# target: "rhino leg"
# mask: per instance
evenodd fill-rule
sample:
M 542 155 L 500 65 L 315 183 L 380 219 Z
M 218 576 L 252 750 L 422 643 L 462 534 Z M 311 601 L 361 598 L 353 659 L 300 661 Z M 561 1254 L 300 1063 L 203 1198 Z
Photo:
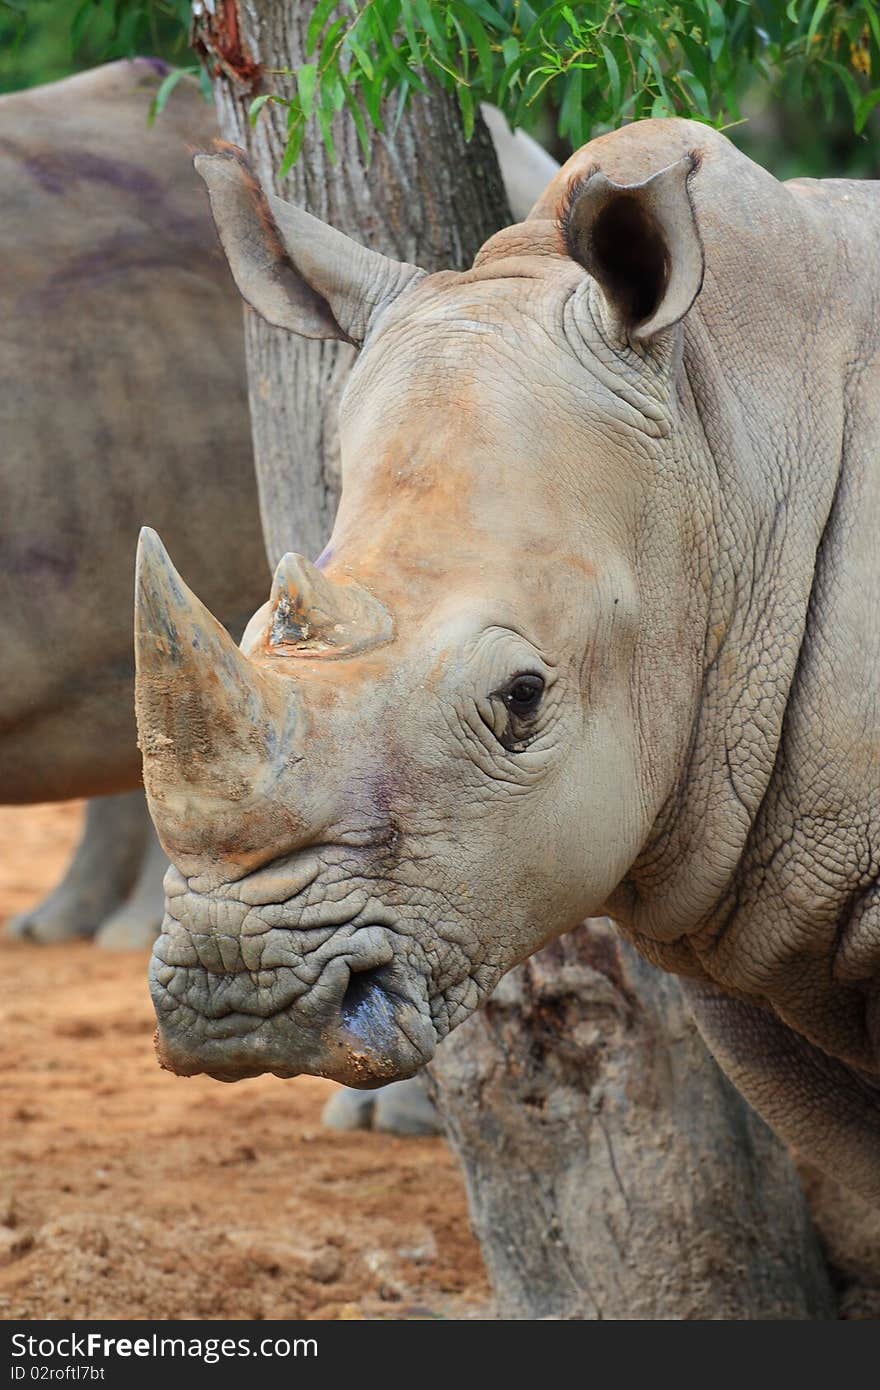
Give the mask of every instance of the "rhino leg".
M 373 1091 L 364 1091 L 343 1087 L 332 1096 L 325 1106 L 321 1121 L 327 1128 L 346 1131 L 361 1130 L 372 1130 L 404 1136 L 421 1136 L 443 1134 L 443 1125 L 430 1097 L 425 1079 L 420 1075 L 409 1079 L 393 1083 Z
M 164 914 L 164 897 L 163 880 L 168 867 L 168 860 L 157 839 L 151 821 L 147 829 L 147 838 L 139 871 L 131 893 L 101 924 L 95 938 L 95 944 L 106 949 L 135 950 L 151 946 L 160 929 Z
M 376 1101 L 373 1117 L 372 1128 L 377 1131 L 405 1136 L 421 1136 L 443 1134 L 442 1122 L 428 1090 L 427 1082 L 421 1074 L 411 1078 L 390 1084 L 375 1093 Z
M 846 1185 L 875 1206 L 880 1206 L 880 1087 L 821 1051 L 766 1011 L 726 996 L 708 985 L 685 979 L 683 988 L 698 1028 L 716 1060 L 751 1105 L 793 1150 L 798 1158 L 834 1178 L 845 1175 Z
M 807 1164 L 798 1164 L 811 1214 L 818 1233 L 837 1294 L 841 1318 L 853 1320 L 880 1320 L 880 1210 L 843 1185 L 845 1174 L 832 1178 Z
M 136 881 L 143 858 L 150 824 L 143 790 L 90 800 L 87 807 L 84 833 L 62 881 L 41 903 L 12 919 L 6 929 L 8 935 L 43 943 L 49 943 L 94 936 L 101 924 L 127 897 Z
M 322 1113 L 322 1123 L 325 1128 L 342 1131 L 368 1130 L 372 1128 L 372 1124 L 376 1095 L 374 1091 L 360 1091 L 354 1088 L 341 1087 L 327 1100 Z

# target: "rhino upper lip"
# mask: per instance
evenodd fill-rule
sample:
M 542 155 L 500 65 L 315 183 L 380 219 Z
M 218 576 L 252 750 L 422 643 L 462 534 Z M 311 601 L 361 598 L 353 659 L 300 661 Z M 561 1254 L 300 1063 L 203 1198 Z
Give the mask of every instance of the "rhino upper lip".
M 238 878 L 232 878 L 217 888 L 226 890 L 231 901 L 240 902 L 238 891 L 251 880 L 265 877 L 270 883 L 273 872 L 280 877 L 299 868 L 310 871 L 314 864 L 315 872 L 287 898 L 274 898 L 252 904 L 256 906 L 289 901 L 313 882 L 332 860 L 334 854 L 364 854 L 385 852 L 396 843 L 398 832 L 388 827 L 380 834 L 373 832 L 360 836 L 353 834 L 310 844 L 289 854 L 281 855 L 245 872 Z M 199 893 L 190 880 L 182 876 L 188 892 Z
M 319 974 L 299 992 L 286 999 L 269 1012 L 259 1012 L 238 1006 L 207 1011 L 175 998 L 177 1007 L 185 1007 L 204 1020 L 216 1021 L 236 1017 L 264 1022 L 288 1012 L 318 987 L 327 966 L 344 954 L 350 935 L 340 942 L 340 950 L 322 963 Z M 333 936 L 348 929 L 355 933 L 373 927 L 394 938 L 410 939 L 396 927 L 386 922 L 358 920 L 360 914 L 356 913 L 344 922 L 316 923 L 302 929 L 292 925 L 267 925 L 266 932 L 279 931 L 292 934 L 299 931 L 310 936 L 322 934 L 321 940 L 310 948 L 318 951 Z M 391 961 L 358 969 L 349 965 L 350 976 L 343 999 L 352 991 L 356 994 L 365 991 L 370 983 L 398 1004 L 412 1007 L 415 1001 L 390 984 L 388 977 Z M 158 978 L 155 972 L 159 968 L 175 974 L 182 968 L 190 972 L 232 981 L 244 976 L 252 976 L 254 971 L 242 965 L 239 969 L 216 970 L 200 960 L 183 967 L 168 965 L 156 951 L 153 964 L 153 979 L 167 996 L 167 982 Z M 282 971 L 296 972 L 292 965 L 279 964 L 260 968 L 259 974 L 277 974 Z M 203 935 L 210 936 L 216 934 L 208 928 Z

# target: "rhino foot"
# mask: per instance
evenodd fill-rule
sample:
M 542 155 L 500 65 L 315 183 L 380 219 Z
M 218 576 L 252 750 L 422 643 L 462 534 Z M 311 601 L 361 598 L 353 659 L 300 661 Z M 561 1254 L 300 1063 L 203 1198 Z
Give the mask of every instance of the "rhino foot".
M 346 1087 L 342 1087 L 335 1092 L 326 1103 L 322 1113 L 322 1123 L 325 1128 L 341 1131 L 371 1130 L 376 1096 L 374 1091 L 361 1091 Z
M 62 881 L 41 903 L 13 918 L 5 928 L 8 936 L 47 944 L 94 936 L 103 921 L 116 911 L 132 890 L 138 875 L 150 826 L 143 791 L 91 800 L 88 804 L 83 835 Z
M 157 840 L 154 831 L 150 825 L 147 845 L 137 879 L 130 896 L 102 922 L 95 936 L 95 945 L 110 950 L 134 950 L 150 947 L 159 933 L 164 913 L 164 876 L 169 863 Z
M 89 937 L 94 933 L 96 920 L 100 914 L 74 896 L 63 891 L 61 885 L 38 906 L 12 917 L 4 928 L 4 935 L 10 938 L 48 944 Z
M 418 1076 L 410 1079 L 392 1083 L 373 1091 L 361 1091 L 345 1087 L 337 1091 L 325 1105 L 321 1120 L 326 1128 L 344 1131 L 369 1130 L 409 1137 L 438 1135 L 444 1132 L 439 1115 L 430 1098 L 425 1080 Z
M 40 904 L 10 920 L 5 930 L 8 936 L 48 944 L 81 938 L 95 938 L 96 944 L 111 949 L 141 949 L 150 946 L 158 933 L 164 912 L 163 877 L 168 865 L 148 816 L 143 790 L 89 801 L 83 835 L 62 882 Z

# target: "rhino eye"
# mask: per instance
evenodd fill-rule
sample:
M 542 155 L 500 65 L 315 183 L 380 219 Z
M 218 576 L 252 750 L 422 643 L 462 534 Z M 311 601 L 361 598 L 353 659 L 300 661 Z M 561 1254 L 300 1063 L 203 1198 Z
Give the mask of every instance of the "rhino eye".
M 500 694 L 503 701 L 511 714 L 520 719 L 527 719 L 536 712 L 541 701 L 545 687 L 544 679 L 540 675 L 529 673 L 516 676 Z

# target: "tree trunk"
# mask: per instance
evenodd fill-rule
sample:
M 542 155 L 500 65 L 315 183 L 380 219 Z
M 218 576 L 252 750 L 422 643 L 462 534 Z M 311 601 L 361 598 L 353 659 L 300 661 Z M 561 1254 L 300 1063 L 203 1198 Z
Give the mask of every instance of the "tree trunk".
M 444 1046 L 435 1070 L 441 1105 L 467 1174 L 473 1216 L 504 1316 L 610 1317 L 818 1317 L 831 1315 L 829 1292 L 797 1181 L 781 1148 L 720 1076 L 685 1017 L 677 985 L 638 961 L 602 928 L 556 943 L 507 980 L 483 1016 L 458 1031 Z M 223 136 L 247 149 L 263 183 L 377 250 L 431 269 L 468 266 L 481 243 L 509 219 L 494 151 L 482 122 L 466 147 L 455 101 L 442 93 L 414 100 L 393 138 L 376 137 L 371 168 L 364 170 L 351 121 L 336 121 L 337 166 L 314 137 L 285 181 L 275 178 L 285 144 L 285 115 L 269 102 L 254 129 L 245 116 L 265 69 L 294 68 L 304 60 L 304 35 L 313 6 L 272 0 L 215 0 L 212 11 L 196 4 L 196 34 L 213 71 Z M 340 486 L 334 418 L 353 354 L 347 346 L 306 342 L 269 327 L 247 311 L 246 338 L 255 455 L 269 561 L 290 548 L 316 555 L 330 534 Z M 267 83 L 280 91 L 285 80 L 274 76 Z
M 778 1141 L 727 1081 L 699 1038 L 675 979 L 655 971 L 603 921 L 596 919 L 558 940 L 506 977 L 482 1012 L 458 1029 L 432 1066 L 451 1138 L 467 1174 L 472 1216 L 503 1317 L 611 1319 L 815 1319 L 835 1316 L 827 1275 L 793 1164 Z
M 268 102 L 255 129 L 247 119 L 248 104 L 259 89 L 254 76 L 265 69 L 292 68 L 305 61 L 305 35 L 314 4 L 264 0 L 217 0 L 214 16 L 205 13 L 196 22 L 197 38 L 220 69 L 214 87 L 223 137 L 245 148 L 265 185 L 374 249 L 431 270 L 467 266 L 488 236 L 511 220 L 492 142 L 481 119 L 470 146 L 465 143 L 456 101 L 440 92 L 429 99 L 415 97 L 392 138 L 376 136 L 370 168 L 365 170 L 353 122 L 338 117 L 333 128 L 338 162 L 333 166 L 319 138 L 310 134 L 296 167 L 281 181 L 276 176 L 286 144 L 286 111 Z M 270 565 L 290 549 L 317 556 L 332 530 L 340 489 L 336 420 L 339 400 L 356 353 L 348 344 L 304 340 L 269 328 L 249 310 L 245 316 L 250 405 L 262 519 Z M 289 97 L 295 93 L 293 78 L 267 77 L 267 88 Z

